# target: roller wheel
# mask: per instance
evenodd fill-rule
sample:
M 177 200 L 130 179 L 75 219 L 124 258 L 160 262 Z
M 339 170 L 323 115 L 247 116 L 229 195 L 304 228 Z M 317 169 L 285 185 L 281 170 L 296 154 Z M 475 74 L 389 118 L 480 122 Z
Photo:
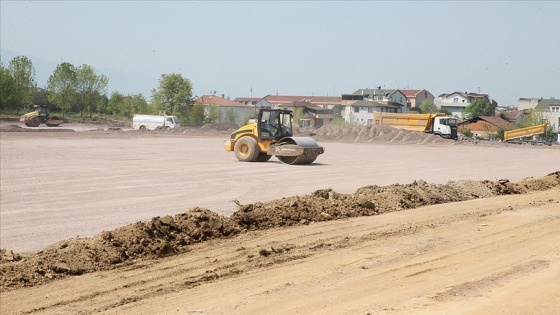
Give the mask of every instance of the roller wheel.
M 41 121 L 39 117 L 33 117 L 30 121 L 29 123 L 30 127 L 38 127 L 41 123 Z
M 318 155 L 309 155 L 305 156 L 277 156 L 277 157 L 281 162 L 285 164 L 296 165 L 310 164 L 316 160 L 317 156 Z
M 265 153 L 260 153 L 255 161 L 258 162 L 265 162 L 269 161 L 272 156 Z
M 260 152 L 256 139 L 246 136 L 240 139 L 235 143 L 234 150 L 236 158 L 240 161 L 245 162 L 251 162 L 256 161 L 259 156 Z

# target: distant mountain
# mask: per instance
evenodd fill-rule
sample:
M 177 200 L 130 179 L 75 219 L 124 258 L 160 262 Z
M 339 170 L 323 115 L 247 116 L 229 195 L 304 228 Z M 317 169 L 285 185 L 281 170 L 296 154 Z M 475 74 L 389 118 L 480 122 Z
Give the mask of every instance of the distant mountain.
M 151 98 L 151 90 L 158 87 L 158 77 L 153 78 L 135 73 L 125 71 L 120 69 L 108 68 L 100 68 L 93 64 L 88 64 L 93 67 L 98 74 L 102 74 L 108 77 L 109 81 L 108 88 L 108 98 L 112 92 L 117 91 L 123 94 L 142 94 L 149 102 Z M 1 62 L 6 67 L 13 58 L 19 56 L 25 56 L 29 58 L 33 64 L 36 74 L 35 79 L 38 87 L 46 87 L 48 79 L 54 71 L 59 63 L 64 62 L 43 59 L 38 57 L 15 52 L 7 50 L 0 50 Z M 74 66 L 79 66 L 82 64 L 74 64 Z

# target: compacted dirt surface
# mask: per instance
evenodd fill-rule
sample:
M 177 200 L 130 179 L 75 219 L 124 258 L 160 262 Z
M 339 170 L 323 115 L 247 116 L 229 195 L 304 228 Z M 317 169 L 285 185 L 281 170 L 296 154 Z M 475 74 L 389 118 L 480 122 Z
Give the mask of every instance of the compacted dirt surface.
M 241 163 L 221 145 L 235 126 L 222 124 L 166 131 L 141 132 L 113 126 L 50 128 L 33 129 L 3 122 L 0 126 L 1 169 L 0 314 L 248 314 L 560 314 L 560 151 L 557 146 L 531 146 L 453 141 L 421 133 L 413 133 L 386 127 L 332 127 L 298 131 L 298 136 L 313 136 L 327 151 L 312 165 L 288 166 L 273 159 L 266 163 Z

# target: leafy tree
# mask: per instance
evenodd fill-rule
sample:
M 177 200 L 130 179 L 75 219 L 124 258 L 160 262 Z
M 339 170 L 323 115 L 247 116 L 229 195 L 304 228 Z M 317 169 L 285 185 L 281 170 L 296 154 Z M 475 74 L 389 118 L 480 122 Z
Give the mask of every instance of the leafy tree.
M 0 111 L 10 108 L 16 109 L 12 107 L 14 101 L 15 89 L 15 81 L 7 67 L 6 69 L 0 61 Z
M 494 108 L 488 100 L 479 98 L 477 99 L 466 107 L 463 113 L 464 119 L 470 119 L 482 116 L 489 116 L 494 114 Z
M 48 100 L 48 91 L 44 89 L 40 88 L 37 88 L 33 96 L 33 104 L 39 105 L 43 105 L 47 106 L 52 107 L 49 101 Z
M 505 132 L 506 130 L 507 129 L 503 127 L 499 127 L 497 130 L 497 137 L 501 140 L 503 141 Z
M 196 126 L 201 126 L 204 124 L 205 116 L 204 106 L 202 105 L 196 104 L 198 105 L 193 105 L 187 117 L 187 122 L 189 125 Z
M 465 128 L 461 132 L 466 138 L 471 139 L 472 139 L 473 135 L 471 131 L 470 130 Z
M 125 101 L 126 106 L 127 104 L 128 112 L 127 117 L 132 117 L 132 115 L 138 113 L 140 114 L 145 113 L 149 113 L 150 111 L 150 107 L 149 105 L 142 94 L 136 94 L 138 95 L 133 95 L 128 97 Z
M 107 111 L 108 113 L 113 115 L 120 116 L 124 115 L 125 109 L 125 96 L 117 91 L 114 91 L 111 95 L 108 102 Z
M 523 122 L 520 123 L 518 127 L 522 128 L 542 124 L 545 119 L 544 114 L 542 111 L 534 110 L 535 109 L 530 109 L 525 112 L 525 118 L 524 116 Z
M 85 109 L 89 112 L 90 118 L 95 110 L 96 111 L 99 104 L 102 100 L 102 96 L 107 94 L 108 78 L 103 75 L 97 75 L 93 67 L 85 64 L 76 69 L 76 91 L 78 95 L 78 102 L 81 117 Z
M 165 111 L 168 115 L 172 114 L 183 117 L 186 117 L 192 105 L 192 85 L 189 79 L 185 78 L 180 74 L 162 74 L 159 80 L 159 87 L 152 90 L 152 99 L 157 109 Z
M 225 116 L 226 114 L 226 120 L 231 123 L 235 123 L 238 117 L 238 113 L 237 113 L 232 110 L 227 110 Z
M 35 87 L 35 70 L 30 59 L 24 56 L 17 56 L 10 61 L 8 69 L 9 69 L 10 73 L 14 80 L 14 91 L 13 98 L 14 104 L 18 113 L 26 106 L 31 105 L 33 98 L 33 94 Z
M 208 111 L 205 116 L 205 122 L 208 123 L 213 123 L 220 122 L 222 116 L 222 112 L 221 112 L 219 107 L 217 106 L 210 106 Z
M 421 113 L 436 113 L 440 110 L 439 109 L 434 103 L 434 102 L 428 99 L 426 99 L 422 101 L 422 102 L 419 106 Z
M 77 85 L 76 69 L 73 65 L 67 62 L 60 63 L 48 79 L 47 87 L 49 91 L 48 101 L 57 105 L 62 110 L 62 116 L 64 116 L 66 112 L 70 111 L 76 97 L 76 83 Z
M 147 114 L 151 112 L 149 105 L 142 94 L 132 95 L 126 96 L 116 91 L 112 93 L 108 103 L 108 113 L 118 116 L 132 117 L 134 113 L 135 114 Z

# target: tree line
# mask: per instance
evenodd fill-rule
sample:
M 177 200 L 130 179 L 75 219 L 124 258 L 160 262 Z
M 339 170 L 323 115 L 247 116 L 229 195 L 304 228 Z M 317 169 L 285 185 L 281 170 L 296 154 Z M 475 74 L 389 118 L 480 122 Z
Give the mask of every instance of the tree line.
M 34 105 L 45 105 L 51 108 L 51 112 L 57 112 L 63 117 L 70 115 L 88 116 L 99 115 L 109 115 L 130 118 L 136 113 L 147 114 L 156 114 L 163 111 L 168 115 L 178 116 L 185 125 L 200 125 L 216 120 L 213 113 L 206 114 L 202 105 L 194 105 L 191 81 L 180 74 L 162 74 L 159 79 L 159 87 L 152 89 L 151 102 L 148 102 L 143 94 L 125 95 L 115 90 L 108 96 L 108 88 L 109 78 L 102 74 L 98 74 L 94 67 L 86 64 L 76 66 L 68 62 L 59 63 L 49 77 L 45 88 L 38 88 L 35 79 L 35 69 L 30 59 L 25 56 L 17 56 L 12 59 L 6 67 L 0 59 L 0 113 L 13 113 L 20 114 L 33 110 Z

